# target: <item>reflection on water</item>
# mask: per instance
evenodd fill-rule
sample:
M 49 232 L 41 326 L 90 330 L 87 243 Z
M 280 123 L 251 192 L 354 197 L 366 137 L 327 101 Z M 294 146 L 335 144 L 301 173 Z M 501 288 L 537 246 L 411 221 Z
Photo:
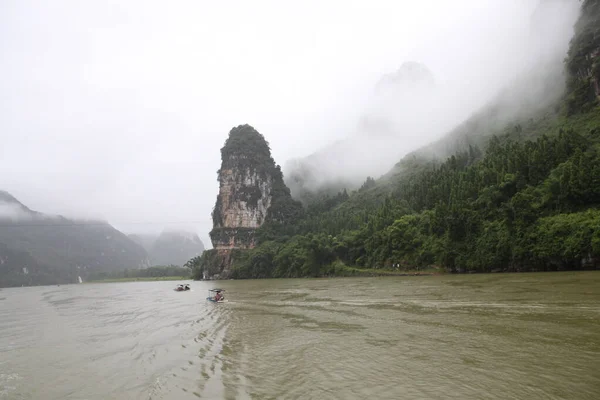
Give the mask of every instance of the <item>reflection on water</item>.
M 205 301 L 207 289 L 216 285 L 211 282 L 192 282 L 192 292 L 173 292 L 173 282 L 146 282 L 7 289 L 0 290 L 0 400 L 9 399 L 330 399 L 376 398 L 381 399 L 597 399 L 600 392 L 600 273 L 518 274 L 356 279 L 230 281 L 217 283 L 227 289 L 229 303 L 216 304 Z

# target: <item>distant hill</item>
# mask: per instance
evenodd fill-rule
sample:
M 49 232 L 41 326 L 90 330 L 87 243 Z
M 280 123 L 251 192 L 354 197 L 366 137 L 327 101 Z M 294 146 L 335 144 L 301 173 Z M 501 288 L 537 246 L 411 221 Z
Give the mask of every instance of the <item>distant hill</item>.
M 156 234 L 128 234 L 128 237 L 135 242 L 143 247 L 148 253 L 149 254 L 151 250 L 154 243 L 158 237 L 160 235 Z
M 0 286 L 10 286 L 26 284 L 50 284 L 76 282 L 79 275 L 84 279 L 90 272 L 107 271 L 128 268 L 139 268 L 148 266 L 148 256 L 144 248 L 104 221 L 90 220 L 74 220 L 60 216 L 44 214 L 30 209 L 6 191 L 0 191 Z
M 404 62 L 397 71 L 385 75 L 375 84 L 366 108 L 362 113 L 354 131 L 348 133 L 347 137 L 331 144 L 306 157 L 288 161 L 284 167 L 285 180 L 295 198 L 305 202 L 316 189 L 324 189 L 329 192 L 333 188 L 337 189 L 358 187 L 367 176 L 379 176 L 389 169 L 404 153 L 405 134 L 409 131 L 412 136 L 422 135 L 432 130 L 432 124 L 430 114 L 439 108 L 442 100 L 433 75 L 425 65 L 415 62 Z M 438 117 L 440 126 L 445 126 L 445 120 Z
M 279 227 L 267 222 L 258 229 L 256 248 L 237 252 L 232 263 L 231 276 L 236 279 L 375 274 L 385 275 L 401 270 L 411 273 L 426 271 L 466 272 L 541 271 L 600 269 L 600 0 L 585 0 L 580 3 L 557 0 L 546 0 L 539 3 L 532 27 L 540 48 L 532 48 L 533 69 L 520 76 L 492 101 L 438 140 L 405 156 L 387 173 L 378 179 L 369 178 L 356 190 L 328 193 L 323 190 L 310 198 L 300 219 Z M 573 30 L 551 24 L 553 15 L 568 13 L 562 22 L 572 24 L 575 19 L 574 7 L 581 7 Z M 562 45 L 555 40 L 545 41 L 555 31 L 561 34 Z M 373 149 L 365 147 L 363 152 L 368 153 Z
M 198 235 L 194 233 L 183 231 L 163 231 L 160 235 L 150 234 L 130 234 L 129 238 L 144 247 L 148 253 L 151 265 L 175 265 L 182 266 L 192 258 L 201 254 L 204 250 L 204 245 Z
M 442 160 L 471 146 L 485 147 L 491 136 L 518 126 L 519 134 L 533 136 L 546 132 L 560 113 L 560 101 L 567 83 L 564 60 L 580 5 L 570 0 L 540 0 L 530 18 L 528 33 L 523 39 L 523 45 L 528 47 L 521 60 L 523 67 L 503 89 L 485 103 L 466 108 L 461 106 L 465 96 L 435 77 L 426 65 L 416 62 L 405 62 L 395 71 L 385 75 L 375 84 L 355 129 L 347 133 L 345 137 L 303 158 L 290 160 L 284 166 L 285 180 L 294 197 L 306 204 L 323 195 L 333 195 L 345 188 L 349 190 L 359 188 L 368 176 L 376 178 L 387 175 L 414 170 L 414 159 L 427 162 L 432 159 Z M 582 36 L 587 52 L 581 57 L 595 57 L 592 43 L 590 49 L 586 47 L 597 34 L 593 22 L 589 32 Z M 593 15 L 594 2 L 586 1 L 586 15 Z M 593 71 L 589 63 L 578 74 L 588 74 Z M 409 154 L 407 142 L 418 149 Z

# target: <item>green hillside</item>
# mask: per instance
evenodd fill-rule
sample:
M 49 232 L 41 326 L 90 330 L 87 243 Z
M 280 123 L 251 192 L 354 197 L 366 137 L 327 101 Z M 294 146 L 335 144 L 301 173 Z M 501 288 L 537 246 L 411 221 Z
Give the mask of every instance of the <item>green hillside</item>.
M 239 278 L 322 276 L 348 274 L 364 268 L 396 271 L 431 269 L 454 272 L 539 271 L 596 268 L 600 266 L 600 112 L 598 105 L 600 73 L 597 60 L 600 43 L 600 0 L 586 0 L 565 60 L 566 92 L 560 99 L 511 121 L 494 120 L 494 103 L 486 107 L 437 143 L 408 155 L 380 180 L 368 179 L 360 189 L 349 193 L 344 190 L 334 195 L 313 195 L 300 221 L 282 226 L 265 223 L 259 230 L 259 244 L 255 249 L 237 253 L 232 276 Z M 434 147 L 452 151 L 449 157 L 441 159 L 430 150 Z
M 74 220 L 58 216 L 48 215 L 31 210 L 5 191 L 0 190 L 0 231 L 0 287 L 11 286 L 56 284 L 77 282 L 80 275 L 85 280 L 89 274 L 146 266 L 148 255 L 143 248 L 106 222 Z

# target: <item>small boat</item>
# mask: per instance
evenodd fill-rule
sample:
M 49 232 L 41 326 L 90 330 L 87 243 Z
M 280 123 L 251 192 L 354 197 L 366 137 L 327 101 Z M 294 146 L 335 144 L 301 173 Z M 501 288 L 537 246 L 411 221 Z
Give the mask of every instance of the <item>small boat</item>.
M 213 302 L 217 303 L 221 303 L 226 302 L 224 295 L 224 289 L 209 289 L 208 294 L 207 300 Z
M 178 291 L 189 291 L 191 290 L 189 286 L 189 284 L 184 284 L 186 285 L 181 284 L 177 286 L 178 287 L 173 290 Z

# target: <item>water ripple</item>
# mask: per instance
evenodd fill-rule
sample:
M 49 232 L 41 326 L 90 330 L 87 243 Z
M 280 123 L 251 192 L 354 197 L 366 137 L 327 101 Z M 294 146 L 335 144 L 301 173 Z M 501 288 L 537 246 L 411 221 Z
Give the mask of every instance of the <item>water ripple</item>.
M 14 289 L 3 290 L 0 311 L 0 399 L 265 399 L 360 399 L 365 398 L 466 399 L 597 399 L 600 377 L 596 372 L 600 355 L 600 273 L 580 274 L 549 274 L 310 280 L 277 280 L 218 282 L 229 291 L 229 303 L 217 304 L 204 301 L 210 283 L 194 282 L 192 293 L 174 293 L 171 282 L 145 282 Z

